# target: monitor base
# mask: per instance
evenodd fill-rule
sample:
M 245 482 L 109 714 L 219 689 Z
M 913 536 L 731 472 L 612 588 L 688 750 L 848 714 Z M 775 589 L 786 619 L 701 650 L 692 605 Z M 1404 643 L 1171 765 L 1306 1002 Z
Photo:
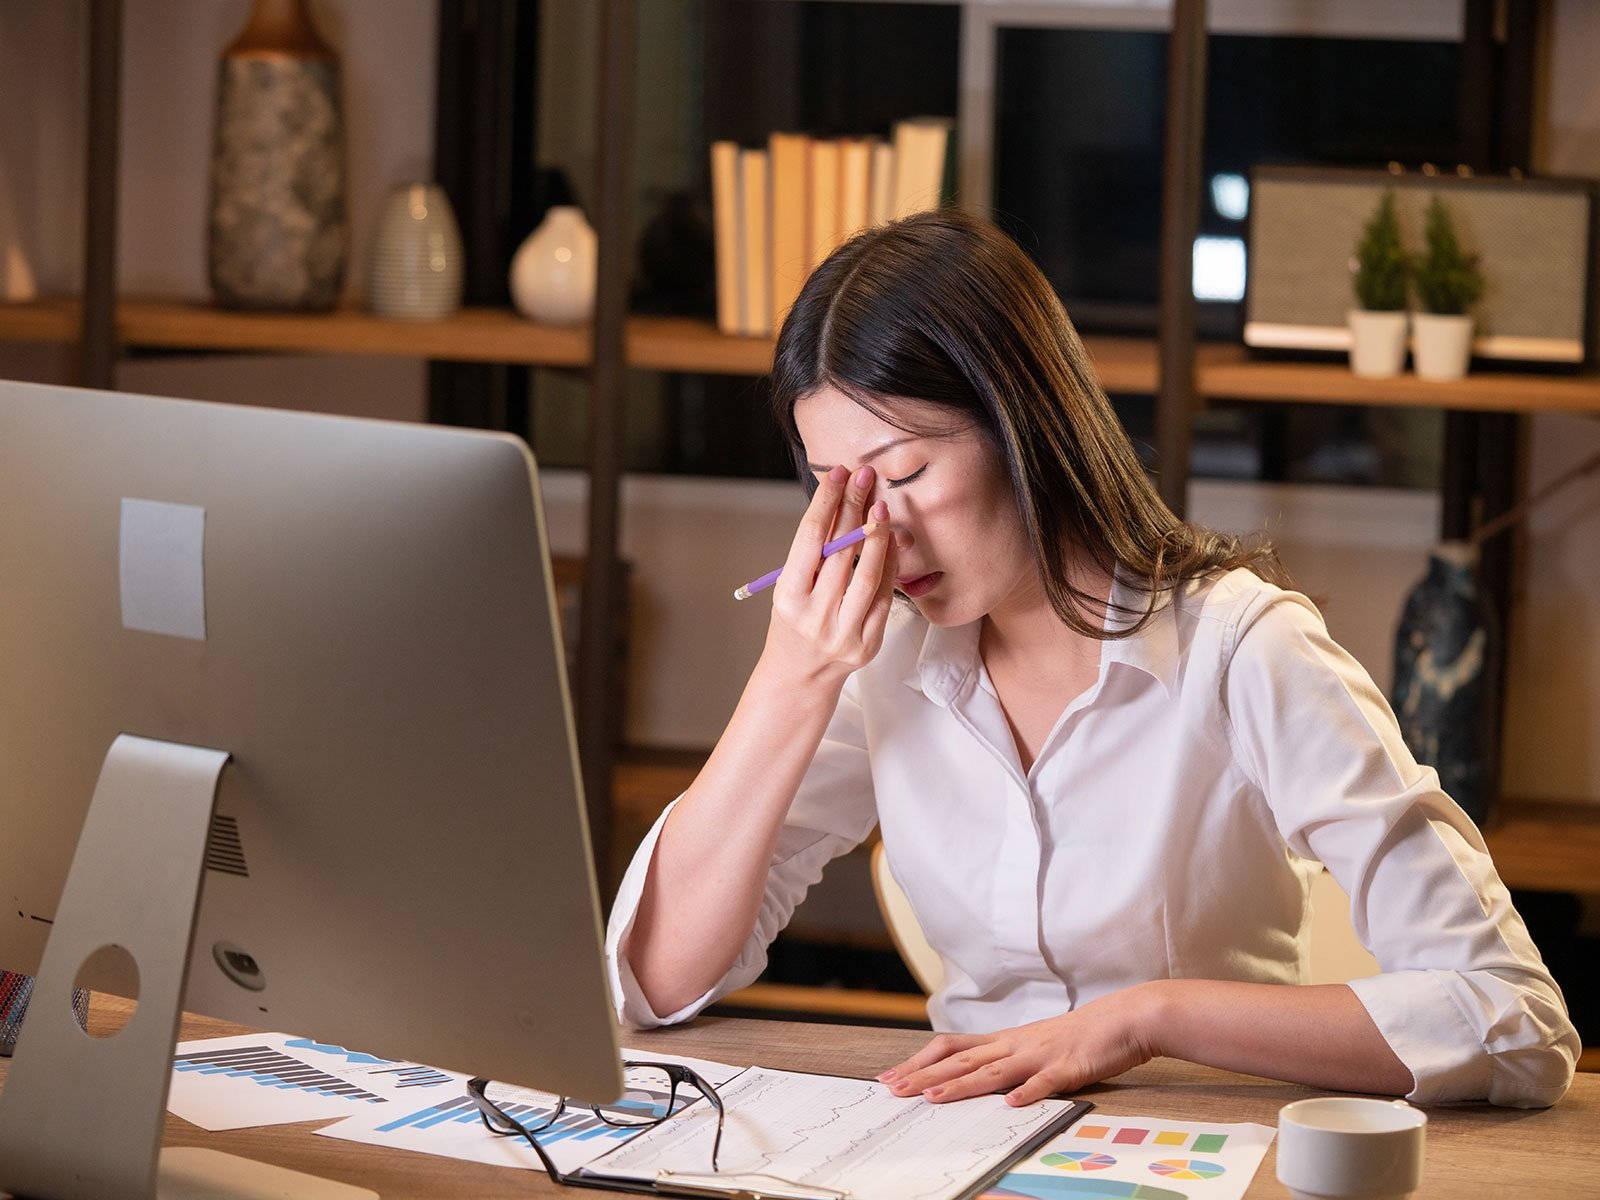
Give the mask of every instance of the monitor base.
M 126 1200 L 146 1200 L 153 1194 L 205 851 L 220 776 L 229 758 L 227 752 L 120 734 L 106 755 L 57 909 L 0 1101 L 0 1192 L 65 1200 L 90 1200 L 113 1195 Z M 74 983 L 85 964 L 107 947 L 119 948 L 134 964 L 137 1007 L 127 1025 L 106 1037 L 88 1036 L 76 1023 L 71 1004 Z

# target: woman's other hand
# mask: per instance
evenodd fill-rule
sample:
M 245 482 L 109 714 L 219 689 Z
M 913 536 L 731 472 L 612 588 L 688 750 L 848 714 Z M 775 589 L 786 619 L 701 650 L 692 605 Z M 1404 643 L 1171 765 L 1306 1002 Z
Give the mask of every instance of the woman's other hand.
M 1148 1007 L 1144 987 L 1136 986 L 1097 999 L 1072 1012 L 989 1035 L 938 1035 L 915 1055 L 877 1077 L 897 1096 L 921 1095 L 935 1103 L 1004 1091 L 1008 1105 L 1023 1106 L 1059 1093 L 1070 1093 L 1138 1066 L 1156 1055 L 1146 1035 Z

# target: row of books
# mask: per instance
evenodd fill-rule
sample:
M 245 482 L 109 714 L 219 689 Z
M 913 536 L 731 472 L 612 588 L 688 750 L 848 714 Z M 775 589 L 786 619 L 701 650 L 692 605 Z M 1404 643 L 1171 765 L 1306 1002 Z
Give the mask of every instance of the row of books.
M 808 275 L 841 243 L 864 228 L 955 202 L 956 153 L 953 120 L 926 116 L 897 122 L 889 139 L 875 136 L 820 138 L 801 133 L 773 132 L 765 147 L 747 148 L 730 141 L 713 142 L 711 152 L 718 327 L 725 334 L 769 337 L 781 325 Z

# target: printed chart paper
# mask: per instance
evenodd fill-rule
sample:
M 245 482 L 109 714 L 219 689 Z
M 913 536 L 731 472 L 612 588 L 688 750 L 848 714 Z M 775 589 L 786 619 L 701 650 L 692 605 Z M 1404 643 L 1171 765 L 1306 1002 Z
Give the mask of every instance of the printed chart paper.
M 1276 1133 L 1271 1127 L 1251 1123 L 1223 1124 L 1128 1117 L 1110 1117 L 1092 1112 L 1030 1159 L 1002 1178 L 999 1183 L 982 1194 L 981 1200 L 1237 1200 L 1244 1195 Z
M 1071 1102 L 1050 1100 L 1026 1107 L 1009 1107 L 1000 1096 L 983 1096 L 942 1105 L 892 1095 L 881 1083 L 751 1068 L 721 1091 L 726 1113 L 719 1174 L 723 1179 L 747 1174 L 774 1177 L 807 1187 L 845 1190 L 862 1200 L 945 1200 L 960 1193 L 1069 1107 Z M 716 1114 L 700 1107 L 637 1137 L 588 1168 L 587 1176 L 651 1181 L 663 1170 L 689 1183 L 707 1174 Z
M 455 1076 L 456 1085 L 360 1112 L 317 1132 L 320 1136 L 421 1152 L 492 1165 L 544 1170 L 536 1155 L 521 1137 L 501 1137 L 487 1131 L 465 1090 L 465 1076 Z M 588 1107 L 569 1102 L 566 1113 L 552 1127 L 537 1134 L 540 1143 L 563 1173 L 578 1169 L 628 1138 L 638 1136 L 638 1129 L 620 1129 L 601 1122 Z M 558 1100 L 554 1094 L 521 1088 L 501 1087 L 493 1094 L 507 1114 L 532 1128 L 548 1118 Z M 692 1068 L 718 1090 L 741 1069 L 704 1060 L 625 1049 L 622 1057 L 637 1061 L 672 1061 Z M 693 1086 L 678 1088 L 679 1110 L 700 1098 Z
M 418 1097 L 446 1090 L 460 1091 L 460 1076 L 412 1063 L 393 1061 L 283 1033 L 262 1033 L 180 1043 L 176 1048 L 167 1109 L 203 1129 L 220 1130 L 343 1117 L 365 1109 L 385 1107 L 392 1103 L 415 1104 Z

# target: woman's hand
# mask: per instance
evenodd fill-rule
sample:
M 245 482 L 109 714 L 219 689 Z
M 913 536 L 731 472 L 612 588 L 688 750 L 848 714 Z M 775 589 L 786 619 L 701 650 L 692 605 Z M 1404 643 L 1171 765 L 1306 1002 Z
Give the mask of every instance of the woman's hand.
M 1008 1105 L 1027 1105 L 1057 1093 L 1069 1093 L 1136 1067 L 1155 1056 L 1147 1035 L 1149 1005 L 1144 987 L 1136 986 L 1100 998 L 1070 1013 L 987 1035 L 939 1035 L 915 1055 L 878 1076 L 899 1097 L 921 1094 L 934 1103 L 1005 1091 Z
M 880 526 L 860 544 L 859 555 L 848 549 L 822 559 L 821 549 L 828 540 L 860 526 L 877 478 L 871 467 L 861 467 L 852 478 L 844 467 L 834 467 L 821 481 L 798 528 L 780 578 L 774 586 L 773 607 L 762 665 L 799 679 L 838 682 L 871 660 L 879 650 L 893 598 L 896 556 L 894 535 L 887 525 L 888 509 L 882 500 L 872 506 L 871 516 Z

